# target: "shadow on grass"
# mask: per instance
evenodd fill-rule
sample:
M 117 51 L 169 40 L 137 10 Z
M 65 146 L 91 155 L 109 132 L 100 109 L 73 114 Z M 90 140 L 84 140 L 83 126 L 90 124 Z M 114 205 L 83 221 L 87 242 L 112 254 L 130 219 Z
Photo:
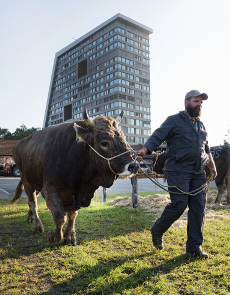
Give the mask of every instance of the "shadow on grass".
M 6 207 L 9 201 L 5 200 L 1 203 L 4 207 L 0 208 L 0 247 L 4 250 L 2 259 L 13 258 L 17 258 L 23 255 L 27 256 L 36 253 L 41 252 L 45 249 L 53 250 L 63 245 L 63 240 L 57 243 L 52 243 L 48 242 L 48 235 L 54 228 L 54 223 L 51 212 L 45 207 L 45 202 L 43 199 L 39 200 L 38 208 L 39 216 L 44 226 L 44 233 L 40 234 L 34 231 L 34 224 L 28 224 L 26 220 L 28 211 L 27 199 L 22 199 L 16 204 L 12 208 Z M 79 210 L 79 214 L 76 220 L 76 224 L 75 226 L 78 246 L 91 240 L 96 240 L 107 239 L 128 234 L 134 232 L 138 232 L 151 227 L 151 222 L 149 217 L 143 214 L 142 209 L 135 209 L 121 208 L 119 207 L 113 208 L 107 205 L 98 206 L 93 205 L 93 206 Z M 64 232 L 66 226 L 65 224 L 63 231 Z
M 195 258 L 190 258 L 185 254 L 174 257 L 155 267 L 143 268 L 135 272 L 128 268 L 125 268 L 119 277 L 117 274 L 115 280 L 109 277 L 112 271 L 128 262 L 132 262 L 132 260 L 141 259 L 147 257 L 150 261 L 152 256 L 158 254 L 158 249 L 144 254 L 132 256 L 110 261 L 100 262 L 92 267 L 88 267 L 87 270 L 80 272 L 72 278 L 61 283 L 55 284 L 52 289 L 47 292 L 43 293 L 43 295 L 53 294 L 52 290 L 61 290 L 66 294 L 113 294 L 117 293 L 122 294 L 122 291 L 129 289 L 134 289 L 148 281 L 150 279 L 156 284 L 159 280 L 159 275 L 169 273 L 174 269 L 186 264 L 193 262 Z M 150 293 L 153 294 L 157 294 L 157 293 Z

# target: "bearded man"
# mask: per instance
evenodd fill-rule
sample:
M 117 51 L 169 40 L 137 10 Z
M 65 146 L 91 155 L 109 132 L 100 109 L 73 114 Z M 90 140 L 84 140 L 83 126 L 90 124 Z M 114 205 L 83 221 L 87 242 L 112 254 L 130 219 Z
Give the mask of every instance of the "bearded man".
M 206 198 L 207 188 L 202 189 L 199 193 L 194 195 L 186 194 L 175 194 L 178 192 L 177 188 L 184 192 L 191 192 L 201 187 L 206 181 L 205 166 L 208 166 L 214 179 L 217 175 L 216 168 L 208 144 L 208 138 L 205 126 L 199 119 L 201 112 L 203 101 L 208 99 L 207 93 L 201 93 L 197 90 L 192 90 L 185 95 L 185 111 L 182 111 L 177 114 L 168 117 L 159 128 L 154 131 L 142 149 L 138 151 L 138 156 L 137 160 L 140 162 L 146 153 L 156 150 L 165 140 L 167 141 L 166 156 L 163 172 L 167 180 L 170 192 L 171 203 L 167 204 L 160 218 L 156 221 L 151 230 L 153 245 L 159 249 L 163 248 L 162 236 L 168 229 L 183 213 L 188 206 L 187 236 L 186 249 L 186 253 L 202 258 L 208 258 L 208 254 L 201 249 L 203 238 L 202 228 L 206 204 Z

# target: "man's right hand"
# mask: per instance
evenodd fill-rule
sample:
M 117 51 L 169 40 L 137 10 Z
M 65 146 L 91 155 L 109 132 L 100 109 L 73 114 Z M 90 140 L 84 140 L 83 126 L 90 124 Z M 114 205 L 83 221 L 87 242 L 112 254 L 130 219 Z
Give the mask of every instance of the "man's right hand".
M 149 151 L 146 147 L 142 147 L 142 149 L 141 149 L 137 152 L 138 156 L 136 159 L 138 162 L 141 162 L 146 153 Z

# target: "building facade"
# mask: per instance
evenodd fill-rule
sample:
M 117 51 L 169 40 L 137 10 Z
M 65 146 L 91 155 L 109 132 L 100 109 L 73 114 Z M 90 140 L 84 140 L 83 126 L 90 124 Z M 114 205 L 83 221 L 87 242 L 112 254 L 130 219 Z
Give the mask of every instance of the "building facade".
M 150 80 L 149 37 L 153 30 L 121 14 L 118 14 L 113 17 L 58 52 L 56 53 L 54 63 L 44 120 L 43 128 L 53 125 L 72 120 L 82 119 L 84 108 L 86 108 L 90 117 L 99 115 L 117 117 L 123 109 L 125 115 L 119 126 L 124 133 L 128 142 L 132 144 L 145 143 L 151 132 Z

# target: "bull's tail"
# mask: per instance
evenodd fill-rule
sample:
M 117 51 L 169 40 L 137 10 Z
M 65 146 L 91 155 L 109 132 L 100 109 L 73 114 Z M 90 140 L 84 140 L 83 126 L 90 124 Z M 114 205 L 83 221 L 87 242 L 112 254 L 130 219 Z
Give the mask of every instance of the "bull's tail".
M 13 206 L 20 198 L 24 189 L 24 186 L 21 180 L 21 178 L 14 192 L 14 194 L 13 198 L 8 205 L 9 206 Z

